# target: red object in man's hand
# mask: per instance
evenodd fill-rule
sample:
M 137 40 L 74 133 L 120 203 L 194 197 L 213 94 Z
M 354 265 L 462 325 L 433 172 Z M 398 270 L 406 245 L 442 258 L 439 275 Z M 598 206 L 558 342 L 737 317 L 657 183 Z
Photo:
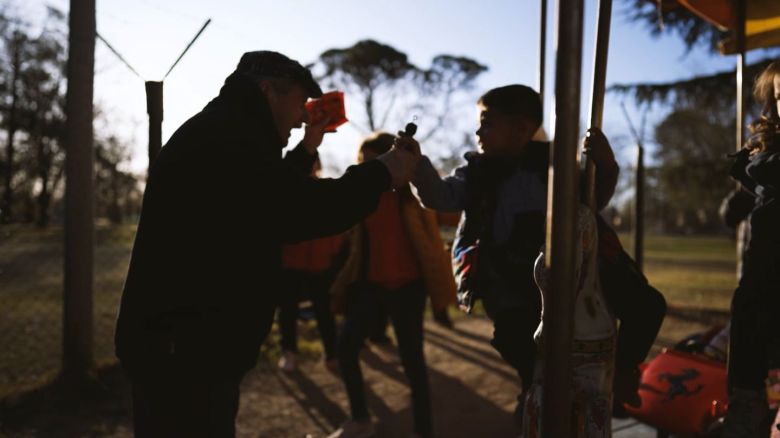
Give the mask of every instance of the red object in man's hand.
M 345 115 L 344 98 L 343 92 L 337 91 L 333 91 L 323 94 L 322 98 L 310 100 L 306 104 L 306 108 L 309 114 L 310 124 L 316 125 L 320 123 L 325 119 L 329 119 L 329 124 L 325 127 L 326 132 L 335 132 L 337 128 L 348 121 Z

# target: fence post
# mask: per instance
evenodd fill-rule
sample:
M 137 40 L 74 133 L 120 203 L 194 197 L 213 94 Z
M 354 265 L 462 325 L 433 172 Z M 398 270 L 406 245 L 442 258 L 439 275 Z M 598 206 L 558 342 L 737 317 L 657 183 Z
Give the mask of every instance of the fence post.
M 93 309 L 94 205 L 93 176 L 94 172 L 93 133 L 93 98 L 94 56 L 96 32 L 95 0 L 70 0 L 69 43 L 67 69 L 68 84 L 66 98 L 66 131 L 65 135 L 66 155 L 65 217 L 64 236 L 64 294 L 63 317 L 63 376 L 73 383 L 84 378 L 92 363 Z

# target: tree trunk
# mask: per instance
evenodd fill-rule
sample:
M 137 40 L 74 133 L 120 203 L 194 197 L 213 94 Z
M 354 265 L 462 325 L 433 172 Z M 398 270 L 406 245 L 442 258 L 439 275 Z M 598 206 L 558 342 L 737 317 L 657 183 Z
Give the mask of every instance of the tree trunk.
M 15 34 L 13 38 L 14 48 L 12 66 L 11 93 L 11 103 L 8 118 L 8 141 L 6 151 L 6 159 L 4 187 L 4 192 L 0 209 L 0 220 L 4 223 L 10 223 L 13 219 L 13 189 L 12 184 L 14 173 L 14 146 L 15 135 L 18 128 L 16 120 L 16 113 L 18 101 L 17 83 L 21 68 L 20 55 L 20 41 Z
M 37 197 L 38 211 L 36 225 L 40 228 L 44 228 L 48 226 L 50 218 L 49 209 L 51 197 L 51 193 L 49 187 L 49 177 L 51 170 L 52 163 L 51 154 L 47 149 L 45 139 L 40 138 L 38 144 L 38 155 L 37 160 L 38 176 L 41 182 L 41 190 Z

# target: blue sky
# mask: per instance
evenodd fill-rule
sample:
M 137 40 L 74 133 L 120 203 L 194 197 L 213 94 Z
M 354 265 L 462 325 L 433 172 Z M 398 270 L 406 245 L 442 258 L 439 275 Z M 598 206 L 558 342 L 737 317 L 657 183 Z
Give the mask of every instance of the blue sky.
M 425 67 L 435 55 L 443 53 L 468 56 L 486 64 L 490 70 L 480 78 L 474 97 L 491 88 L 512 83 L 536 84 L 539 38 L 539 2 L 535 0 L 416 0 L 340 0 L 328 2 L 309 0 L 220 0 L 97 0 L 97 29 L 133 66 L 146 80 L 159 80 L 208 17 L 214 20 L 165 82 L 163 141 L 167 139 L 181 123 L 201 109 L 218 91 L 225 77 L 232 71 L 243 52 L 262 49 L 277 50 L 304 63 L 313 62 L 325 49 L 350 46 L 360 39 L 373 38 L 408 54 L 412 62 Z M 651 38 L 645 29 L 627 22 L 622 11 L 626 6 L 622 0 L 615 0 L 607 84 L 650 81 L 661 82 L 733 68 L 735 58 L 712 55 L 701 49 L 695 49 L 686 55 L 683 45 L 674 37 Z M 95 99 L 108 113 L 106 127 L 133 144 L 134 158 L 129 167 L 142 172 L 146 165 L 147 123 L 143 83 L 122 64 L 99 42 L 96 51 Z M 581 119 L 586 120 L 592 62 L 596 0 L 586 0 Z M 346 124 L 338 133 L 328 135 L 322 149 L 325 159 L 345 164 L 354 157 L 359 134 Z M 552 98 L 555 51 L 555 1 L 550 0 L 548 15 L 546 126 L 549 122 L 549 103 Z M 617 99 L 607 98 L 604 122 L 605 132 L 619 143 L 628 133 Z M 42 15 L 47 3 L 67 11 L 68 0 L 9 0 L 19 11 L 34 20 Z M 476 129 L 476 110 L 458 123 L 466 125 L 464 129 Z M 663 112 L 659 110 L 650 114 L 649 127 Z M 637 121 L 641 117 L 632 104 L 628 110 Z M 348 117 L 351 101 L 347 99 Z

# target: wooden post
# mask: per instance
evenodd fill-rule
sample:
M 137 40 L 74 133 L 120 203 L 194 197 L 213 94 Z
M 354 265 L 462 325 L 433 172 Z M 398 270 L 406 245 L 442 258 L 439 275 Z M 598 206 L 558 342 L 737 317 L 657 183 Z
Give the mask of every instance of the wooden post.
M 74 383 L 84 378 L 92 363 L 93 311 L 94 206 L 93 173 L 93 98 L 94 56 L 96 32 L 95 0 L 71 0 L 69 20 L 69 44 L 67 68 L 66 121 L 65 145 L 66 153 L 65 219 L 64 240 L 64 293 L 63 374 L 68 381 Z
M 153 163 L 162 148 L 162 132 L 163 110 L 163 82 L 151 81 L 146 81 L 145 84 L 147 100 L 147 111 L 149 118 L 149 156 L 148 169 L 150 170 Z
M 542 104 L 542 108 L 544 108 L 545 79 L 546 71 L 546 50 L 547 28 L 547 0 L 540 0 L 540 29 L 539 52 L 538 90 Z
M 735 4 L 737 13 L 736 40 L 737 54 L 736 77 L 736 150 L 738 151 L 743 147 L 744 141 L 744 106 L 745 102 L 744 93 L 744 79 L 743 74 L 745 66 L 745 55 L 746 47 L 745 26 L 747 15 L 747 9 L 746 0 L 735 0 Z M 737 226 L 736 247 L 736 273 L 738 281 L 741 277 L 743 259 L 742 258 L 744 248 L 744 239 L 746 231 L 746 225 L 745 221 L 741 221 Z
M 638 142 L 637 147 L 636 181 L 635 186 L 634 236 L 634 258 L 640 270 L 643 270 L 643 253 L 644 231 L 644 184 L 645 180 L 644 157 L 644 148 L 642 144 Z

